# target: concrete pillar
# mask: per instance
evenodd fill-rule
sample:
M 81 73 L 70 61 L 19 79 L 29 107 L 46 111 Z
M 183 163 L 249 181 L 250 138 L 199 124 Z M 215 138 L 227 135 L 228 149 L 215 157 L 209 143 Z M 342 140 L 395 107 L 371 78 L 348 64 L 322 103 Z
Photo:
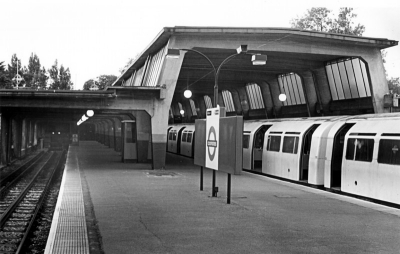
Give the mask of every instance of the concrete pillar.
M 315 106 L 318 101 L 317 95 L 316 91 L 313 77 L 311 71 L 302 71 L 304 72 L 299 72 L 297 73 L 302 79 L 305 95 L 306 103 L 308 106 L 310 116 L 315 116 L 316 114 Z
M 274 103 L 271 92 L 270 85 L 265 81 L 258 81 L 257 83 L 260 87 L 262 94 L 264 102 L 265 109 L 267 113 L 267 117 L 269 118 L 273 118 L 275 115 L 273 111 L 274 109 Z
M 389 91 L 385 74 L 385 68 L 384 68 L 380 50 L 378 49 L 371 49 L 370 55 L 363 56 L 363 61 L 365 59 L 371 93 L 372 101 L 375 113 L 388 113 L 390 108 L 384 108 L 384 103 L 383 98 L 385 94 L 389 93 Z M 370 75 L 371 72 L 375 75 Z
M 162 87 L 165 85 L 165 99 L 154 99 L 154 109 L 153 114 L 151 117 L 151 132 L 153 169 L 160 169 L 165 167 L 167 132 L 169 112 L 176 85 L 184 56 L 183 51 L 178 59 L 165 59 L 158 81 L 158 85 Z M 169 47 L 180 47 L 180 45 L 176 45 L 174 40 L 170 40 Z
M 326 75 L 325 67 L 323 65 L 321 68 L 315 69 L 313 71 L 316 83 L 318 87 L 319 96 L 321 105 L 325 113 L 329 113 L 329 103 L 332 99 L 332 97 L 329 86 L 328 79 Z
M 271 89 L 270 90 L 275 110 L 274 110 L 276 114 L 276 117 L 280 117 L 280 110 L 283 105 L 283 104 L 279 99 L 280 92 L 279 88 L 279 84 L 277 79 L 272 79 L 268 81 L 269 84 Z

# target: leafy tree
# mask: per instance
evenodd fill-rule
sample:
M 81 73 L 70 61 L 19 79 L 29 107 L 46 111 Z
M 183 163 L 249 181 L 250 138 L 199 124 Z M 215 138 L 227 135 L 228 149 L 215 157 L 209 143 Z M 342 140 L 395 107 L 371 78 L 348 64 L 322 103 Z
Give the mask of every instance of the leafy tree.
M 38 75 L 37 82 L 37 88 L 40 89 L 46 89 L 47 87 L 47 82 L 49 78 L 46 73 L 47 73 L 45 67 L 42 67 L 41 71 L 40 69 L 40 74 Z
M 94 81 L 96 80 L 91 79 L 89 80 L 84 83 L 83 90 L 90 90 L 90 88 L 94 85 L 96 85 L 98 89 L 98 82 Z
M 357 14 L 353 13 L 353 8 L 349 8 L 345 7 L 346 8 L 340 8 L 339 14 L 337 19 L 334 20 L 333 25 L 333 26 L 330 32 L 343 34 L 347 34 L 359 36 L 361 37 L 365 30 L 365 26 L 358 23 L 355 27 L 353 19 L 357 17 Z
M 50 80 L 50 89 L 58 89 L 60 85 L 58 84 L 60 83 L 59 78 L 58 62 L 56 59 L 55 62 L 48 71 Z
M 307 12 L 304 16 L 299 18 L 293 19 L 290 21 L 292 29 L 293 28 L 298 28 L 298 29 L 315 31 L 324 32 L 329 32 L 332 27 L 332 20 L 329 16 L 331 12 L 331 11 L 326 8 L 312 8 L 309 10 L 307 10 Z
M 398 77 L 396 78 L 394 78 L 388 79 L 388 84 L 389 90 L 391 90 L 394 92 L 392 93 L 400 94 L 400 78 Z
M 35 89 L 39 87 L 38 80 L 40 79 L 41 71 L 41 66 L 40 61 L 37 55 L 33 53 L 32 53 L 29 59 L 28 67 L 25 69 L 24 67 L 24 78 L 26 82 L 26 87 L 30 87 Z
M 48 70 L 51 81 L 50 80 L 50 85 L 49 89 L 60 90 L 70 90 L 73 88 L 73 84 L 71 81 L 71 76 L 69 68 L 65 69 L 63 65 L 61 65 L 59 69 L 58 66 L 58 61 L 56 60 L 52 67 Z
M 73 88 L 73 84 L 71 81 L 71 76 L 69 68 L 64 68 L 62 64 L 60 67 L 59 73 L 60 87 L 59 89 L 64 90 L 70 90 Z
M 102 75 L 98 77 L 99 85 L 99 89 L 103 90 L 105 88 L 108 86 L 110 86 L 114 83 L 117 78 L 117 76 L 113 75 Z
M 0 62 L 0 89 L 12 89 L 13 87 L 13 85 L 11 79 L 9 77 L 8 71 L 6 69 L 4 64 L 4 60 L 3 62 Z
M 302 17 L 291 20 L 291 27 L 306 30 L 335 33 L 348 34 L 359 36 L 363 36 L 362 35 L 365 30 L 365 26 L 358 24 L 355 27 L 353 19 L 357 17 L 357 14 L 353 13 L 353 8 L 343 7 L 345 8 L 340 8 L 337 18 L 331 18 L 331 10 L 324 8 L 312 8 Z
M 91 79 L 85 82 L 83 88 L 83 90 L 90 90 L 93 84 L 97 86 L 99 90 L 103 90 L 105 87 L 110 86 L 112 85 L 117 78 L 117 76 L 113 75 L 101 75 L 94 80 L 94 79 Z

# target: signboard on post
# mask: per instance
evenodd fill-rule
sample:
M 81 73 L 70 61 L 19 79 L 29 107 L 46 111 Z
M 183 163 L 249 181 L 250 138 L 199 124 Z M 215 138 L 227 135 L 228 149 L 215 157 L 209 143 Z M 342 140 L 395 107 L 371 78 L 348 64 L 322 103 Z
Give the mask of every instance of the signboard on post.
M 216 108 L 207 109 L 206 120 L 206 159 L 205 166 L 211 169 L 218 170 L 219 148 L 219 130 L 220 112 L 220 108 L 218 104 Z
M 243 116 L 236 116 L 234 117 L 221 117 L 219 120 L 219 125 L 218 138 L 216 144 L 218 151 L 218 163 L 217 167 L 219 171 L 237 175 L 241 173 L 242 169 L 242 153 L 243 147 L 242 143 L 243 129 Z M 214 142 L 212 134 L 209 139 L 209 136 L 207 130 L 211 128 L 206 125 L 206 120 L 200 119 L 195 121 L 196 130 L 195 133 L 195 145 L 194 164 L 197 165 L 209 168 L 206 164 L 206 162 L 209 158 L 209 150 L 212 155 Z

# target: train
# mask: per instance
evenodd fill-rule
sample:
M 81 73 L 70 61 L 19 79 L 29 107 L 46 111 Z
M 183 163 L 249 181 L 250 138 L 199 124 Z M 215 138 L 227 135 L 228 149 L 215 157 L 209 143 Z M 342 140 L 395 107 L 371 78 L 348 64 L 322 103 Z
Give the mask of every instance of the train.
M 307 118 L 269 119 L 244 121 L 243 132 L 243 169 L 260 173 L 333 191 L 340 192 L 385 203 L 400 205 L 400 113 L 385 113 L 350 116 L 338 116 Z M 167 152 L 189 157 L 194 157 L 195 131 L 195 123 L 169 125 L 167 132 Z

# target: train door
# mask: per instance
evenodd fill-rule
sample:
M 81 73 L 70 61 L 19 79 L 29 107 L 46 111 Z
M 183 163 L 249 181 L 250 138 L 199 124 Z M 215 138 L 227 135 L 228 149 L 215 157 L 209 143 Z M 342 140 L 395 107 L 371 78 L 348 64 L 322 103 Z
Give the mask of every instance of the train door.
M 321 124 L 314 124 L 306 131 L 303 137 L 300 162 L 300 181 L 307 181 L 308 179 L 309 159 L 312 141 L 312 136 L 315 131 L 320 125 Z
M 179 129 L 178 132 L 176 141 L 177 149 L 177 154 L 180 154 L 181 144 L 182 133 L 185 128 L 184 126 L 183 128 Z
M 253 156 L 252 165 L 252 169 L 256 170 L 261 172 L 262 166 L 262 156 L 264 144 L 264 140 L 265 132 L 273 125 L 264 125 L 256 131 L 254 135 L 253 142 L 253 151 L 252 158 Z
M 341 187 L 342 162 L 344 147 L 345 136 L 349 129 L 356 123 L 347 123 L 342 126 L 334 136 L 333 145 L 332 157 L 331 164 L 331 187 L 334 188 L 334 187 L 339 188 Z

